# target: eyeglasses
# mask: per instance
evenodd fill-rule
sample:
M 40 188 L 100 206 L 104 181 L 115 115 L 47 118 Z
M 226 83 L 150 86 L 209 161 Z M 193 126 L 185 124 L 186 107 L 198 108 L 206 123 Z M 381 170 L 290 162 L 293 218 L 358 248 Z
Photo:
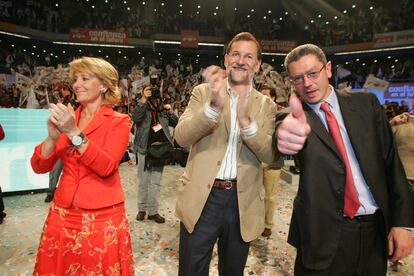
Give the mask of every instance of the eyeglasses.
M 320 76 L 321 71 L 326 67 L 326 64 L 324 64 L 322 68 L 320 70 L 316 71 L 309 72 L 302 75 L 296 76 L 292 78 L 291 77 L 291 82 L 297 85 L 300 84 L 302 84 L 304 81 L 305 76 L 309 79 L 315 80 L 316 79 Z

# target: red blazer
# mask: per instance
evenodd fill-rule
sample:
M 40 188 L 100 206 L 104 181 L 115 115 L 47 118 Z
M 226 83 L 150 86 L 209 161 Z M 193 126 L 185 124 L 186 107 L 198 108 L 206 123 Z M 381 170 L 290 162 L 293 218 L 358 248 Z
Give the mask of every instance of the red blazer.
M 131 123 L 128 115 L 121 114 L 113 111 L 111 107 L 103 105 L 91 121 L 83 131 L 89 142 L 87 147 L 83 154 L 81 154 L 71 146 L 71 142 L 64 133 L 58 138 L 54 152 L 46 158 L 41 156 L 41 150 L 42 144 L 37 145 L 31 160 L 32 169 L 37 173 L 45 173 L 51 171 L 57 159 L 60 158 L 63 162 L 63 173 L 54 197 L 54 202 L 59 206 L 66 208 L 73 206 L 85 209 L 97 209 L 110 206 L 124 201 L 124 194 L 122 188 L 118 169 L 120 161 L 128 146 Z M 82 108 L 79 108 L 75 111 L 76 121 L 78 125 L 80 113 Z

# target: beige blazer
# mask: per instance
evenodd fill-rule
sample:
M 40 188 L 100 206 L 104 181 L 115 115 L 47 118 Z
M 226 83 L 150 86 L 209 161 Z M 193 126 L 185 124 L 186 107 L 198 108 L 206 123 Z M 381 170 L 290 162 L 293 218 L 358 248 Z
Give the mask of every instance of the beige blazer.
M 219 170 L 227 148 L 230 131 L 230 101 L 227 95 L 224 106 L 217 123 L 211 122 L 204 113 L 204 105 L 209 101 L 211 93 L 207 84 L 202 84 L 194 88 L 189 104 L 179 121 L 175 131 L 175 140 L 183 147 L 191 146 L 187 164 L 185 171 L 179 181 L 175 214 L 182 221 L 188 232 L 192 233 L 207 200 L 215 178 Z M 248 139 L 240 138 L 237 154 L 237 188 L 241 235 L 244 241 L 248 242 L 260 235 L 264 227 L 264 195 L 262 162 L 269 163 L 274 162 L 274 149 L 272 143 L 272 137 L 275 127 L 276 106 L 270 99 L 253 89 L 250 95 L 248 111 L 250 118 L 258 123 L 258 131 L 255 137 Z
M 393 127 L 393 131 L 394 133 L 397 146 L 400 157 L 407 176 L 407 179 L 414 180 L 414 123 L 410 122 L 404 124 L 398 125 Z

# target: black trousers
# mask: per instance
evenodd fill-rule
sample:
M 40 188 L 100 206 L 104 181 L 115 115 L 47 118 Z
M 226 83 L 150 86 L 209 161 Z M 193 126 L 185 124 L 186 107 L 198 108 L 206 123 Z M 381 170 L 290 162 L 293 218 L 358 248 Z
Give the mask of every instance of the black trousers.
M 352 219 L 344 218 L 340 239 L 336 253 L 332 263 L 328 269 L 322 270 L 311 270 L 304 267 L 300 255 L 300 251 L 298 249 L 295 264 L 295 275 L 302 276 L 379 276 L 386 275 L 387 265 L 387 251 L 385 241 L 385 229 L 382 214 L 379 212 L 371 216 Z
M 230 190 L 213 188 L 204 207 L 201 215 L 192 234 L 188 233 L 182 222 L 180 226 L 179 263 L 179 276 L 200 276 L 209 275 L 209 267 L 214 246 L 218 239 L 218 265 L 219 275 L 224 276 L 242 276 L 247 258 L 250 244 L 243 241 L 241 237 L 237 197 L 237 192 L 234 188 Z

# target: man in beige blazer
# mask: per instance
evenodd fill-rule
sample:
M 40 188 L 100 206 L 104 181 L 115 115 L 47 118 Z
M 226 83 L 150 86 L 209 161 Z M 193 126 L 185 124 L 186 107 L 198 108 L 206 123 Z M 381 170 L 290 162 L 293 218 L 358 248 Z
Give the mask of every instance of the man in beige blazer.
M 272 137 L 275 127 L 276 106 L 271 100 L 253 88 L 253 76 L 259 69 L 261 61 L 261 46 L 251 33 L 240 33 L 231 40 L 226 48 L 225 61 L 226 72 L 217 66 L 209 66 L 202 75 L 207 82 L 194 88 L 188 107 L 180 118 L 175 130 L 175 140 L 183 147 L 191 146 L 186 169 L 179 182 L 176 215 L 181 220 L 179 256 L 179 275 L 208 275 L 210 262 L 214 244 L 218 240 L 219 275 L 242 275 L 247 258 L 250 242 L 262 233 L 264 226 L 264 195 L 262 162 L 270 163 L 274 161 L 274 151 L 272 147 Z

